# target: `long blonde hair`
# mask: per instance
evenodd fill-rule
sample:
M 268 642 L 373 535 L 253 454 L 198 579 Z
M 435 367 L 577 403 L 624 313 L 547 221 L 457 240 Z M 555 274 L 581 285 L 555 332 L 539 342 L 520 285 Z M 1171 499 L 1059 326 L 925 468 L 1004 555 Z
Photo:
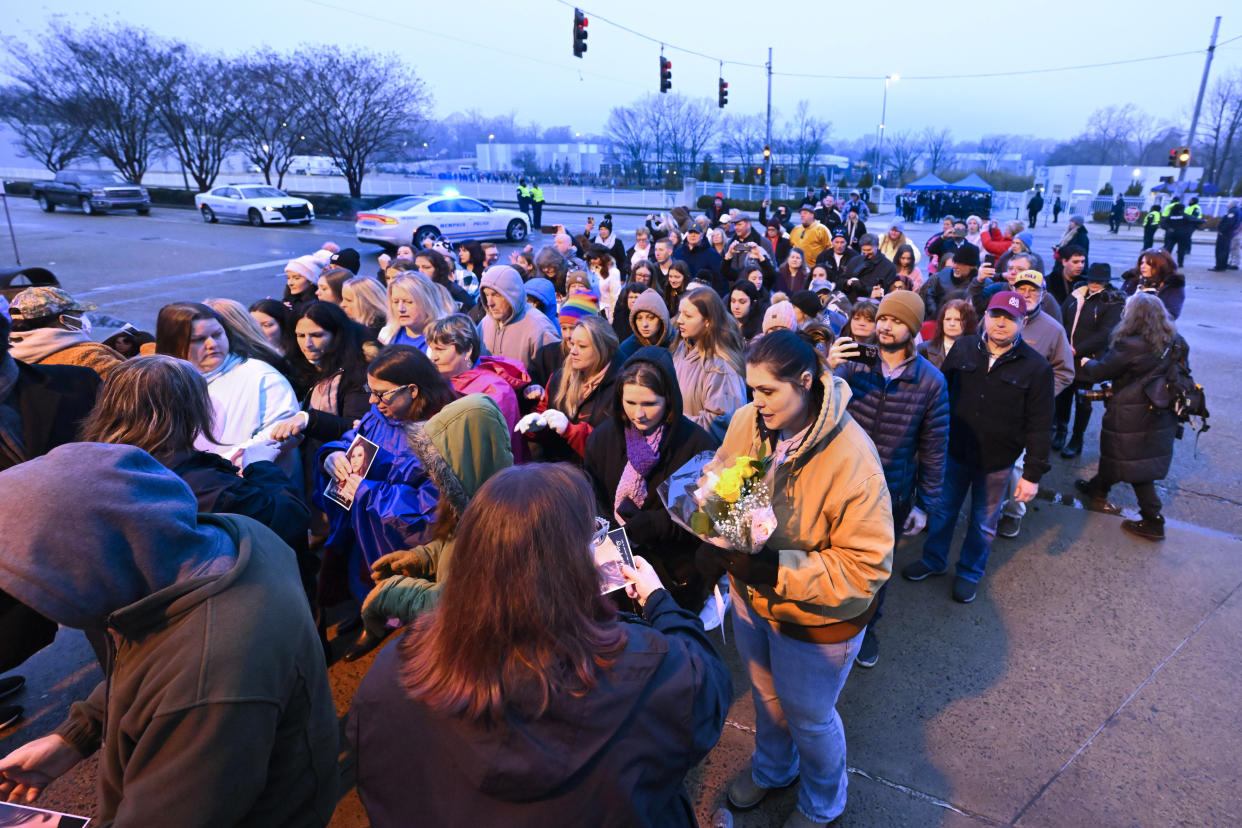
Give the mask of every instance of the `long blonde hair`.
M 575 419 L 586 394 L 587 383 L 607 367 L 615 357 L 619 344 L 617 336 L 613 328 L 604 318 L 597 316 L 587 316 L 577 322 L 573 329 L 574 333 L 580 328 L 585 329 L 597 356 L 596 364 L 585 371 L 578 371 L 572 368 L 567 358 L 562 368 L 560 380 L 556 393 L 552 397 L 552 407 L 559 410 L 572 420 Z
M 395 288 L 400 287 L 406 291 L 423 312 L 425 319 L 422 324 L 417 326 L 415 333 L 420 334 L 426 323 L 440 319 L 456 311 L 456 305 L 447 290 L 420 272 L 414 271 L 406 271 L 391 277 L 387 287 L 387 323 L 394 331 L 401 326 L 396 321 L 393 294 Z
M 375 278 L 368 276 L 356 276 L 346 281 L 342 287 L 342 296 L 346 288 L 352 291 L 356 308 L 351 318 L 356 322 L 368 327 L 386 322 L 388 311 L 387 297 L 384 286 Z

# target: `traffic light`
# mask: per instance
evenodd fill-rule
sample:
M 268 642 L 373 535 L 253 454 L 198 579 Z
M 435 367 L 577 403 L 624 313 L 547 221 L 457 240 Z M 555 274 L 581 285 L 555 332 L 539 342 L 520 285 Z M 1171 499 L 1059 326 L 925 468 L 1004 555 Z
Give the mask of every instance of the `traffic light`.
M 718 108 L 724 108 L 728 101 L 728 83 L 722 78 L 718 78 Z
M 659 92 L 666 93 L 672 88 L 671 73 L 671 62 L 662 55 L 659 57 L 660 69 L 660 87 Z
M 587 40 L 588 34 L 587 30 L 588 20 L 580 9 L 575 8 L 574 13 L 574 44 L 573 46 L 574 56 L 581 58 L 587 50 Z
M 1177 152 L 1177 166 L 1181 168 L 1185 168 L 1189 166 L 1191 156 L 1190 147 L 1180 147 Z
M 1177 159 L 1178 157 L 1178 149 L 1170 149 L 1167 164 L 1167 166 L 1172 167 L 1176 167 L 1178 163 Z
M 771 157 L 771 151 L 770 146 L 765 146 L 763 150 L 763 156 L 766 163 Z

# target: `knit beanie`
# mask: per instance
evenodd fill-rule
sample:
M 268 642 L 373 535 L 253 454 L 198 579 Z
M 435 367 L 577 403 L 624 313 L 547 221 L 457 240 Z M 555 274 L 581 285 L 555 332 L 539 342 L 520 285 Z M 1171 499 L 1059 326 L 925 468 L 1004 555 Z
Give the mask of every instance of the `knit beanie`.
M 333 255 L 333 252 L 326 249 L 320 249 L 309 255 L 321 268 L 327 267 L 330 263 Z
M 876 316 L 889 315 L 901 321 L 910 331 L 912 336 L 917 334 L 923 325 L 925 314 L 924 302 L 917 293 L 906 290 L 898 290 L 888 294 L 881 300 Z
M 580 320 L 589 316 L 597 316 L 599 312 L 598 300 L 594 295 L 586 292 L 575 292 L 570 295 L 560 309 L 558 315 L 559 322 L 563 325 L 573 324 Z
M 764 335 L 776 328 L 782 328 L 792 331 L 796 331 L 798 327 L 794 306 L 789 301 L 778 301 L 771 305 L 765 313 L 762 327 Z
M 360 256 L 357 250 L 352 248 L 345 248 L 332 255 L 330 261 L 332 265 L 344 268 L 357 275 L 360 269 Z
M 805 315 L 813 319 L 819 316 L 822 311 L 817 292 L 806 290 L 795 292 L 790 300 L 793 306 L 799 310 Z
M 285 272 L 292 271 L 301 275 L 309 281 L 314 284 L 318 283 L 319 276 L 323 269 L 316 259 L 311 256 L 303 256 L 290 260 L 285 267 Z

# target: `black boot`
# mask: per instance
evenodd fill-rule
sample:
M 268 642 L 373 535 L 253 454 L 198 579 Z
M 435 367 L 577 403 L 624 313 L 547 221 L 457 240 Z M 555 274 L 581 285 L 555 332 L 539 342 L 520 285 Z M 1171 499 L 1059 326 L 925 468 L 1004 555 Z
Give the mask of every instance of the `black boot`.
M 1067 437 L 1067 430 L 1066 426 L 1058 424 L 1055 428 L 1052 440 L 1051 447 L 1052 451 L 1058 451 L 1064 447 Z
M 1061 456 L 1065 458 L 1074 458 L 1081 454 L 1083 446 L 1083 436 L 1075 432 L 1061 450 Z
M 1164 518 L 1158 514 L 1153 516 L 1142 516 L 1142 520 L 1124 520 L 1121 525 L 1123 530 L 1138 537 L 1154 541 L 1165 540 L 1164 523 Z
M 1107 492 L 1102 493 L 1094 487 L 1090 481 L 1079 479 L 1075 479 L 1074 486 L 1081 497 L 1085 508 L 1095 511 L 1106 511 L 1108 507 Z

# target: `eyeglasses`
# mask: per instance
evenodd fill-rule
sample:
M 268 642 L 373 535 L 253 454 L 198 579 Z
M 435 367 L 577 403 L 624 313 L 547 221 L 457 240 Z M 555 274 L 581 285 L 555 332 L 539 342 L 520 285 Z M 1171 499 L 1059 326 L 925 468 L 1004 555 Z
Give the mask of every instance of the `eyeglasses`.
M 397 387 L 385 392 L 377 392 L 373 390 L 368 386 L 364 386 L 364 391 L 368 394 L 369 398 L 373 398 L 384 404 L 390 404 L 393 398 L 400 392 L 412 386 L 408 384 Z

